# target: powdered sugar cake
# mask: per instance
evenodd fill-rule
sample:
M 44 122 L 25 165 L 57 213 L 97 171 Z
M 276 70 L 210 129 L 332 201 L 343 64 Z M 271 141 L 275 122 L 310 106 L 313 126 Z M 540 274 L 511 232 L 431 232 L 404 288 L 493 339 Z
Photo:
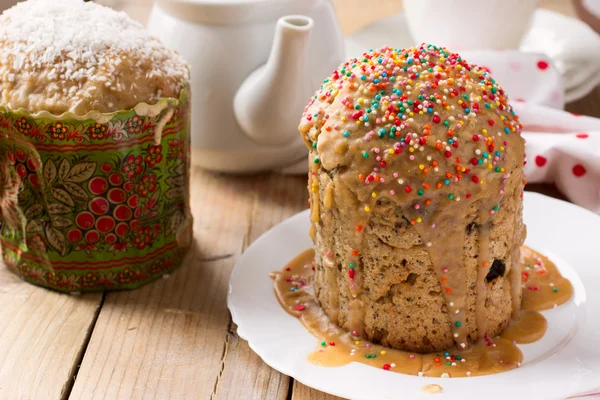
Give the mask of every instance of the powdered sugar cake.
M 181 264 L 191 244 L 192 235 L 188 188 L 190 128 L 189 68 L 183 59 L 147 33 L 142 26 L 124 14 L 94 3 L 77 0 L 29 0 L 6 11 L 0 16 L 0 200 L 0 250 L 5 265 L 27 281 L 55 289 L 70 292 L 134 288 L 170 272 Z
M 57 115 L 68 111 L 81 116 L 90 111 L 108 112 L 130 109 L 140 102 L 154 103 L 165 97 L 178 98 L 181 90 L 189 79 L 189 68 L 178 54 L 165 48 L 157 39 L 150 36 L 141 24 L 135 22 L 124 13 L 119 13 L 97 4 L 71 0 L 28 0 L 6 11 L 0 17 L 0 103 L 14 109 L 24 108 L 32 112 L 44 110 Z

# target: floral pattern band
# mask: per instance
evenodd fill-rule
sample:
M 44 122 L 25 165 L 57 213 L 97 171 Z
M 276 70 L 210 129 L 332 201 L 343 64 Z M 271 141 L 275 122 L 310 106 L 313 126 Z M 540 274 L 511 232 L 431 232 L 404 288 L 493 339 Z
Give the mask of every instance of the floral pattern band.
M 29 282 L 61 291 L 71 292 L 134 288 L 168 273 L 181 264 L 192 240 L 192 220 L 189 205 L 190 120 L 189 115 L 189 98 L 185 89 L 179 100 L 164 107 L 153 117 L 135 110 L 121 111 L 98 119 L 92 118 L 81 120 L 73 117 L 33 116 L 20 110 L 12 111 L 0 107 L 0 246 L 3 262 L 13 271 Z M 162 137 L 155 138 L 155 130 L 168 118 L 162 130 Z

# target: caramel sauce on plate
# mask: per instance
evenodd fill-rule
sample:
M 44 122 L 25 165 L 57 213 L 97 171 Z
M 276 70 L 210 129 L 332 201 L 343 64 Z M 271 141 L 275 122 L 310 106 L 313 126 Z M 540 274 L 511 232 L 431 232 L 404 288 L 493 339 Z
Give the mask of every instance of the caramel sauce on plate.
M 316 350 L 308 355 L 309 362 L 319 365 L 332 367 L 358 362 L 387 370 L 406 374 L 433 377 L 458 377 L 484 375 L 506 371 L 519 367 L 524 357 L 516 344 L 532 343 L 542 338 L 547 328 L 547 321 L 539 311 L 555 307 L 568 301 L 574 292 L 569 281 L 562 276 L 554 264 L 544 256 L 523 246 L 522 255 L 522 309 L 514 315 L 511 324 L 499 337 L 491 338 L 485 337 L 475 344 L 464 349 L 452 348 L 444 351 L 427 354 L 418 354 L 392 349 L 363 340 L 330 321 L 317 302 L 312 289 L 314 249 L 306 250 L 290 262 L 283 270 L 272 273 L 276 297 L 285 311 L 294 316 L 320 341 Z
M 543 311 L 561 305 L 571 298 L 573 291 L 570 281 L 562 276 L 555 265 L 546 257 L 524 246 L 522 250 L 523 265 L 521 270 L 523 286 L 522 309 L 527 310 Z

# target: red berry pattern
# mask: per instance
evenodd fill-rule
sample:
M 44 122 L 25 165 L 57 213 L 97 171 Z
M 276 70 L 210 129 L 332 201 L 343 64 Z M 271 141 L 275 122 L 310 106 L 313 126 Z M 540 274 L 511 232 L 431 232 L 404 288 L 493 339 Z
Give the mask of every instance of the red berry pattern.
M 112 231 L 116 225 L 115 221 L 112 217 L 108 216 L 103 216 L 97 219 L 95 226 L 96 228 L 100 233 L 106 234 Z
M 80 229 L 76 229 L 76 228 L 68 231 L 67 237 L 70 242 L 75 243 L 79 242 L 83 237 L 82 231 Z
M 118 186 L 122 185 L 123 181 L 123 176 L 120 174 L 116 173 L 109 175 L 109 181 L 112 186 Z
M 18 164 L 16 169 L 17 173 L 20 177 L 24 179 L 27 175 L 27 171 L 25 166 L 22 164 Z
M 35 172 L 38 170 L 39 166 L 39 162 L 37 159 L 33 158 L 29 158 L 28 160 L 27 158 L 27 167 L 30 171 Z
M 117 236 L 113 233 L 111 233 L 105 236 L 105 242 L 110 245 L 111 245 L 117 242 Z
M 121 222 L 116 225 L 115 232 L 119 237 L 123 237 L 127 236 L 130 230 L 129 226 L 127 223 Z
M 40 188 L 41 186 L 40 180 L 38 176 L 39 175 L 29 175 L 28 180 L 31 185 L 35 188 Z
M 135 195 L 130 196 L 128 200 L 127 201 L 127 205 L 130 207 L 134 209 L 137 207 L 138 207 L 139 201 L 139 197 L 136 193 Z
M 6 152 L 7 160 L 9 161 L 10 165 L 14 165 L 16 160 L 15 153 L 9 150 Z
M 22 149 L 20 149 L 18 148 L 15 153 L 16 153 L 16 158 L 19 162 L 23 163 L 25 162 L 27 157 L 25 151 Z
M 105 178 L 101 177 L 93 177 L 95 178 L 91 179 L 88 185 L 89 190 L 92 194 L 97 195 L 101 195 L 105 193 L 108 189 L 108 183 Z
M 94 230 L 91 230 L 87 232 L 85 236 L 85 239 L 88 244 L 93 244 L 97 242 L 100 238 L 100 235 L 98 231 Z
M 80 228 L 86 230 L 84 229 L 89 229 L 93 227 L 95 223 L 95 218 L 91 213 L 87 212 L 81 212 L 76 216 L 75 221 L 76 225 Z
M 95 198 L 89 202 L 89 208 L 91 212 L 97 215 L 103 215 L 107 213 L 109 209 L 109 203 L 105 198 L 101 197 L 96 197 L 98 198 Z
M 110 163 L 104 162 L 103 161 L 100 168 L 103 173 L 107 174 L 113 171 L 113 167 Z
M 109 201 L 114 204 L 120 204 L 126 201 L 127 197 L 125 191 L 119 188 L 113 188 L 108 191 L 108 192 L 107 196 Z

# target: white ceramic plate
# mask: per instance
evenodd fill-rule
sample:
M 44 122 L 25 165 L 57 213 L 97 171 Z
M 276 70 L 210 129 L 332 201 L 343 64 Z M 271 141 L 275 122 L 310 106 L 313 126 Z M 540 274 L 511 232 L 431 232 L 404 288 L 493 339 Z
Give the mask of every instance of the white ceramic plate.
M 228 301 L 233 320 L 238 326 L 238 333 L 268 365 L 310 387 L 346 398 L 359 399 L 404 399 L 431 398 L 431 394 L 424 393 L 421 389 L 424 385 L 434 383 L 443 386 L 443 399 L 537 399 L 562 399 L 600 391 L 600 279 L 600 217 L 578 206 L 534 193 L 525 193 L 524 217 L 528 232 L 526 244 L 546 255 L 555 262 L 563 275 L 570 279 L 574 287 L 574 297 L 561 307 L 543 312 L 548 321 L 548 330 L 543 339 L 533 344 L 519 345 L 524 355 L 524 362 L 521 368 L 503 373 L 479 377 L 446 379 L 409 376 L 355 363 L 340 367 L 320 367 L 307 362 L 307 356 L 317 346 L 317 339 L 308 332 L 297 319 L 285 312 L 275 298 L 269 273 L 280 269 L 300 252 L 310 247 L 308 210 L 291 217 L 264 234 L 250 246 L 237 263 L 230 278 Z
M 571 102 L 583 97 L 593 90 L 600 82 L 600 36 L 582 21 L 546 9 L 537 9 L 534 15 L 531 28 L 523 40 L 521 50 L 525 52 L 544 54 L 551 58 L 554 65 L 558 70 L 561 76 L 565 90 L 565 101 Z M 416 44 L 409 31 L 404 13 L 400 13 L 382 19 L 350 35 L 346 40 L 346 56 L 351 57 L 359 57 L 365 50 L 387 46 L 392 46 L 398 48 L 406 48 Z M 508 80 L 503 80 L 506 87 Z

